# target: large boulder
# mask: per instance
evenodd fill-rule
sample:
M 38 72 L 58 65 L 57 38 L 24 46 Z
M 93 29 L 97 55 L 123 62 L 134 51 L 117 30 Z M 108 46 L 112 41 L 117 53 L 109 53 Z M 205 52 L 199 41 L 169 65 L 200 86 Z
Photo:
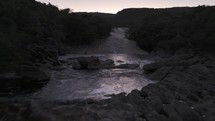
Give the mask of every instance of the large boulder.
M 195 64 L 197 65 L 190 66 L 186 71 L 186 73 L 190 74 L 191 76 L 198 77 L 198 78 L 203 80 L 208 79 L 206 80 L 211 79 L 214 78 L 211 76 L 214 76 L 210 74 L 210 70 L 205 66 L 202 64 Z
M 204 63 L 204 59 L 201 58 L 197 56 L 195 57 L 188 56 L 184 55 L 186 56 L 176 56 L 170 59 L 168 59 L 162 60 L 158 62 L 156 62 L 149 64 L 143 66 L 144 71 L 148 74 L 152 74 L 153 73 L 157 70 L 163 67 L 174 67 L 179 66 L 188 68 L 188 67 L 198 63 Z
M 184 121 L 202 121 L 202 117 L 198 115 L 198 113 L 186 104 L 182 102 L 176 101 L 172 103 L 172 108 L 173 106 L 175 110 L 179 115 L 182 119 Z
M 89 67 L 93 69 L 98 69 L 99 65 L 100 65 L 100 61 L 98 57 L 90 56 L 92 57 L 80 57 L 77 59 L 79 63 L 82 67 L 84 69 L 88 69 Z
M 162 62 L 153 62 L 155 63 L 148 64 L 143 66 L 143 70 L 147 73 L 149 73 L 149 74 L 154 72 L 166 64 Z
M 163 79 L 167 76 L 169 72 L 172 68 L 173 67 L 163 67 L 157 70 L 151 75 L 150 74 L 150 79 L 153 80 L 161 81 Z
M 114 61 L 110 59 L 106 59 L 108 60 L 100 61 L 100 64 L 101 68 L 108 69 L 115 67 L 114 66 Z
M 78 63 L 80 62 L 72 62 L 71 64 L 73 69 L 80 70 L 84 68 Z
M 76 60 L 78 61 L 73 62 L 72 65 L 73 69 L 80 70 L 84 69 L 88 70 L 87 69 L 91 70 L 104 69 L 109 69 L 114 67 L 114 61 L 110 59 L 105 60 L 101 60 L 97 57 L 93 57 L 93 56 L 91 57 L 80 57 Z
M 127 69 L 134 69 L 139 68 L 139 64 L 121 64 L 114 67 L 114 68 Z

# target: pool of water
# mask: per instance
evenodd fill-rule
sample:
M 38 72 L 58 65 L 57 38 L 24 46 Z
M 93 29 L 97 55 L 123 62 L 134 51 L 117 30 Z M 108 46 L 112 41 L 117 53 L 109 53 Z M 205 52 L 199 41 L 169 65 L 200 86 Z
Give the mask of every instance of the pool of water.
M 116 94 L 123 92 L 128 93 L 135 89 L 140 89 L 148 84 L 154 82 L 149 80 L 144 76 L 142 68 L 143 65 L 148 64 L 152 62 L 148 57 L 146 61 L 145 55 L 134 55 L 122 54 L 88 55 L 83 55 L 73 54 L 59 57 L 60 60 L 64 60 L 66 62 L 62 66 L 55 70 L 51 70 L 51 81 L 40 91 L 34 94 L 34 98 L 35 97 L 46 100 L 66 100 L 83 99 L 90 98 L 98 100 L 108 98 L 107 95 Z M 136 69 L 112 69 L 90 70 L 74 70 L 70 63 L 78 57 L 82 57 L 85 56 L 95 56 L 101 59 L 113 59 L 116 65 L 124 63 L 134 64 L 138 64 L 141 66 Z

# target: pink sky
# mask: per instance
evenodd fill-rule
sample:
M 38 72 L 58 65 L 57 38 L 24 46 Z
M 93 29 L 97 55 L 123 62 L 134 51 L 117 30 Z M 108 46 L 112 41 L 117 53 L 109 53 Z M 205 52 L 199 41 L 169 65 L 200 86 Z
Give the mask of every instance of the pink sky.
M 170 7 L 189 6 L 208 5 L 215 5 L 215 0 L 36 0 L 38 1 L 47 3 L 51 2 L 50 3 L 57 6 L 62 9 L 65 8 L 70 8 L 74 10 L 74 12 L 98 12 L 115 13 L 123 9 L 124 8 L 140 8 L 144 7 L 153 8 L 163 8 Z

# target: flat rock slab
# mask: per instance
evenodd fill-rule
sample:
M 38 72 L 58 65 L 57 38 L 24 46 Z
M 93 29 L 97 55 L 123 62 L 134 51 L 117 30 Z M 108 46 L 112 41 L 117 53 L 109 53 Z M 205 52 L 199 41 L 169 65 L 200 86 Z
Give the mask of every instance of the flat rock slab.
M 150 75 L 150 79 L 153 80 L 161 81 L 163 79 L 167 76 L 169 72 L 172 68 L 173 67 L 163 67 L 157 70 L 152 74 Z
M 126 69 L 134 69 L 139 68 L 140 65 L 138 64 L 121 64 L 116 66 L 113 68 Z
M 92 56 L 90 57 L 80 57 L 76 59 L 78 60 L 71 63 L 71 64 L 73 68 L 73 69 L 80 70 L 90 70 L 107 69 L 112 69 L 116 68 L 121 69 L 134 69 L 139 68 L 140 65 L 138 64 L 132 64 L 124 63 L 126 64 L 115 65 L 113 60 L 110 59 L 102 60 L 97 57 Z

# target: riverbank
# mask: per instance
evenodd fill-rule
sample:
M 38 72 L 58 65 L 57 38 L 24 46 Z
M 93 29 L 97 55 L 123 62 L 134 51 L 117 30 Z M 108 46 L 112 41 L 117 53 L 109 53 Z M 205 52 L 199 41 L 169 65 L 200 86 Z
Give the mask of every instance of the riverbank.
M 0 98 L 0 120 L 7 121 L 13 120 L 16 121 L 64 121 L 68 120 L 81 121 L 214 121 L 214 112 L 215 100 L 214 96 L 215 92 L 215 74 L 215 58 L 214 54 L 191 54 L 180 53 L 177 55 L 166 58 L 154 59 L 154 63 L 148 63 L 149 57 L 153 58 L 157 54 L 136 56 L 120 55 L 102 55 L 106 58 L 97 55 L 102 61 L 98 63 L 104 63 L 106 59 L 113 59 L 107 63 L 117 62 L 116 65 L 125 63 L 129 63 L 133 64 L 138 63 L 140 68 L 132 70 L 127 69 L 115 71 L 109 70 L 104 71 L 94 70 L 88 70 L 84 67 L 79 68 L 84 70 L 73 70 L 72 61 L 77 59 L 80 65 L 79 55 L 83 61 L 83 55 L 76 54 L 83 51 L 76 51 L 77 53 L 73 55 L 63 56 L 58 60 L 62 63 L 62 67 L 54 67 L 54 73 L 55 81 L 49 81 L 49 84 L 39 93 L 33 93 L 32 96 L 19 96 L 15 98 Z M 124 93 L 108 95 L 112 98 L 101 100 L 93 100 L 90 96 L 82 93 L 88 91 L 88 86 L 96 84 L 98 82 L 107 84 L 113 82 L 113 93 L 116 87 L 123 90 L 116 93 L 126 91 L 127 89 L 129 94 Z M 159 82 L 146 85 L 140 85 L 143 83 L 136 83 L 136 86 L 128 89 L 125 87 L 118 87 L 117 83 L 126 82 L 130 84 L 136 77 L 136 82 L 145 81 L 146 77 L 150 80 L 158 81 Z M 33 79 L 37 74 L 31 68 L 30 71 L 24 71 L 28 76 L 30 72 Z M 121 39 L 116 37 L 117 34 L 112 34 L 113 40 L 121 41 Z M 94 47 L 92 51 L 89 47 L 85 52 L 96 52 Z M 84 58 L 89 64 L 88 60 L 96 61 L 97 63 L 98 57 L 93 60 L 88 58 Z M 121 33 L 120 36 L 125 33 L 119 31 L 122 30 L 117 28 L 115 32 Z M 119 42 L 114 43 L 119 43 L 114 46 L 116 48 L 123 45 Z M 102 91 L 107 92 L 109 88 L 101 88 Z M 125 49 L 118 49 L 117 52 L 125 52 Z M 100 49 L 109 44 L 101 44 Z M 100 93 L 96 86 L 91 87 Z M 141 87 L 146 86 L 139 90 L 133 90 L 133 89 Z M 39 74 L 46 77 L 44 71 Z M 91 81 L 90 85 L 88 84 L 86 80 Z M 104 92 L 99 95 L 104 97 Z M 130 47 L 134 48 L 134 52 L 136 53 L 135 47 Z M 133 48 L 129 50 L 133 53 Z M 20 74 L 25 77 L 24 73 Z M 108 52 L 104 50 L 100 52 Z M 117 77 L 124 77 L 120 79 Z M 131 88 L 133 91 L 129 92 Z M 141 69 L 145 74 L 140 71 Z M 124 43 L 126 46 L 128 43 Z M 95 81 L 97 77 L 99 79 Z M 88 92 L 94 92 L 92 90 Z

